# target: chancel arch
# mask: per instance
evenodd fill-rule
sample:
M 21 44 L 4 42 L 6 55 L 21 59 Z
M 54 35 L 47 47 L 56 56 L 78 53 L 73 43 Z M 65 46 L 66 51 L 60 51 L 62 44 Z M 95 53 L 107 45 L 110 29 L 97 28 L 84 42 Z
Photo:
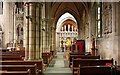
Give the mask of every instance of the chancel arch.
M 70 50 L 70 46 L 73 44 L 73 40 L 74 38 L 78 38 L 78 30 L 77 23 L 75 19 L 70 13 L 67 12 L 63 14 L 59 19 L 57 23 L 56 34 L 56 44 L 57 46 L 55 47 L 59 49 L 57 50 L 63 50 L 61 51 Z

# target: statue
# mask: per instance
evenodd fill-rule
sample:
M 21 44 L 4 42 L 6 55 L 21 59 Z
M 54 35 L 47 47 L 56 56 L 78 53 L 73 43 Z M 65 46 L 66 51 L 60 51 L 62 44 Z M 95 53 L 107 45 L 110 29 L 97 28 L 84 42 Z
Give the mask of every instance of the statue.
M 92 49 L 91 47 L 92 51 L 92 54 L 94 57 L 95 53 L 95 48 L 96 50 L 95 45 L 95 38 L 93 36 L 92 41 Z

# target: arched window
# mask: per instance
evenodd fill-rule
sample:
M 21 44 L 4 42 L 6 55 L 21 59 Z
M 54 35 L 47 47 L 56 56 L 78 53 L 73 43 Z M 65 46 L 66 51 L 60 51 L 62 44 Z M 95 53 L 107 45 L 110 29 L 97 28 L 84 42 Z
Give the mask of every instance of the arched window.
M 99 3 L 98 4 L 96 11 L 97 15 L 96 16 L 97 30 L 97 37 L 102 37 L 102 24 L 101 13 L 102 7 L 102 3 L 101 2 Z
M 0 24 L 0 31 L 2 31 L 2 28 Z
M 0 14 L 3 14 L 3 3 L 4 2 L 0 1 Z
M 21 28 L 21 35 L 23 35 L 23 28 Z
M 19 29 L 20 31 L 20 27 L 18 25 L 17 30 L 17 36 L 21 35 L 20 34 Z

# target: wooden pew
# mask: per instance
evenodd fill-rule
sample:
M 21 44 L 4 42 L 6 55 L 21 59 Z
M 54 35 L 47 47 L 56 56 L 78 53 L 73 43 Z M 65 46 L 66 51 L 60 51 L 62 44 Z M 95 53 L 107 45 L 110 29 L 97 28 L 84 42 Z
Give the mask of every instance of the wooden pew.
M 0 75 L 31 75 L 31 72 L 29 68 L 27 71 L 2 71 L 4 70 L 0 71 Z
M 4 52 L 0 51 L 0 55 L 16 55 L 25 56 L 25 51 L 8 51 Z
M 47 67 L 49 65 L 50 61 L 50 52 L 44 52 L 46 53 L 42 53 L 43 63 L 46 64 L 47 64 Z
M 1 49 L 0 52 L 4 52 L 9 51 L 9 49 Z
M 54 51 L 50 51 L 50 55 L 51 59 L 51 61 L 54 56 Z
M 21 56 L 19 55 L 2 55 L 0 58 L 0 60 L 21 60 Z
M 73 59 L 72 64 L 72 68 L 73 74 L 78 70 L 80 66 L 99 66 L 97 65 L 102 66 L 109 66 L 113 65 L 113 59 L 109 60 L 105 60 L 97 59 Z
M 72 62 L 74 67 L 78 67 L 78 65 L 83 66 L 89 66 L 102 65 L 113 65 L 113 59 L 107 60 L 109 59 L 104 60 L 106 59 L 73 59 L 73 61 Z
M 72 64 L 72 59 L 78 58 L 83 59 L 100 59 L 100 56 L 96 56 L 86 55 L 70 55 L 69 60 L 69 68 Z
M 56 53 L 54 52 L 56 51 L 49 51 L 52 53 L 52 57 L 54 57 Z
M 13 61 L 0 61 L 1 64 L 4 65 L 32 65 L 36 64 L 37 66 L 38 75 L 42 75 L 42 61 L 40 60 L 34 60 L 28 61 L 24 61 L 18 60 L 20 61 L 15 60 Z
M 23 58 L 25 56 L 25 52 L 23 51 L 10 51 L 2 52 L 1 50 L 0 55 L 1 56 L 0 59 L 3 60 L 22 60 L 22 56 Z
M 80 66 L 79 75 L 111 75 L 112 74 L 111 71 L 111 66 Z
M 15 71 L 25 71 L 29 69 L 31 70 L 31 75 L 36 75 L 37 65 L 36 64 L 34 65 L 0 65 L 0 70 Z
M 118 65 L 114 66 L 116 67 L 116 75 L 120 75 L 120 66 Z

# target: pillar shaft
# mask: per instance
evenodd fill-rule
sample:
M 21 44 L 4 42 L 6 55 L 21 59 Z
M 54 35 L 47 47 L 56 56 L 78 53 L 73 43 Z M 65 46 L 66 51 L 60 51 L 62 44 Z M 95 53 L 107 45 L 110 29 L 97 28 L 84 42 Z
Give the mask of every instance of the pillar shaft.
M 39 3 L 37 3 L 36 6 L 36 59 L 39 59 L 40 57 L 39 42 L 39 37 L 40 39 L 39 34 L 39 27 L 40 23 L 39 18 L 40 14 L 39 16 Z
M 41 15 L 40 11 L 41 13 L 40 8 L 41 10 L 40 6 L 41 7 L 39 3 L 29 2 L 30 3 L 26 3 L 25 6 L 25 29 L 24 27 L 25 31 L 24 32 L 25 36 L 24 34 L 25 41 L 24 39 L 25 45 L 24 43 L 25 51 L 25 60 L 39 60 L 41 58 L 41 54 L 42 52 L 40 50 L 40 43 L 41 45 L 40 41 L 41 37 L 40 38 L 41 31 L 40 30 L 41 26 L 40 28 L 41 23 L 40 18 L 41 20 L 40 15 Z
M 35 35 L 36 37 L 35 31 L 35 27 L 36 29 L 35 24 L 35 4 L 34 3 L 30 3 L 29 6 L 29 60 L 31 60 L 35 59 L 35 49 L 34 51 L 35 47 Z
M 26 18 L 29 14 L 29 4 L 27 2 L 25 5 L 25 21 L 24 25 L 25 23 L 24 32 L 24 41 L 25 53 L 25 60 L 27 60 L 28 58 L 29 53 L 28 55 L 29 47 L 29 20 L 30 19 Z

